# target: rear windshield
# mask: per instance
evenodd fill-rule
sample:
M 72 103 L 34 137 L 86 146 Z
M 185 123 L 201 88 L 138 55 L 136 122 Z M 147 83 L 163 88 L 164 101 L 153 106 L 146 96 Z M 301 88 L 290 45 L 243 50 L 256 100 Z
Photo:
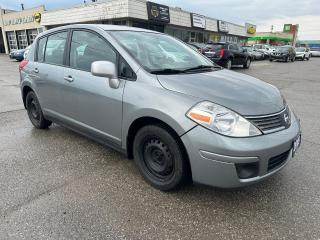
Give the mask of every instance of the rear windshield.
M 206 45 L 206 47 L 207 49 L 218 50 L 222 49 L 224 46 L 225 45 L 219 44 L 210 44 Z

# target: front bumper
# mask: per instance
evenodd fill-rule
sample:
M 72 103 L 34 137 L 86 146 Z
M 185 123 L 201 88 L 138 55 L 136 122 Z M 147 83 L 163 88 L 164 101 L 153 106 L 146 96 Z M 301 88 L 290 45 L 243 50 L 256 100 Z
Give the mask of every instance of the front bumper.
M 271 56 L 270 54 L 270 59 L 279 60 L 284 60 L 289 56 L 287 55 L 276 55 L 272 54 Z
M 260 181 L 272 175 L 284 167 L 292 158 L 292 152 L 293 142 L 300 132 L 300 123 L 292 113 L 292 122 L 289 128 L 281 131 L 256 137 L 242 138 L 233 138 L 220 135 L 215 133 L 200 126 L 196 127 L 185 134 L 181 138 L 187 150 L 189 156 L 192 173 L 192 177 L 194 182 L 207 185 L 225 188 L 232 188 L 244 186 Z M 245 164 L 248 163 L 257 163 L 258 169 L 257 176 L 243 179 L 239 177 L 237 170 L 237 164 Z M 270 159 L 284 153 L 288 153 L 285 158 L 282 164 L 268 171 L 268 168 Z

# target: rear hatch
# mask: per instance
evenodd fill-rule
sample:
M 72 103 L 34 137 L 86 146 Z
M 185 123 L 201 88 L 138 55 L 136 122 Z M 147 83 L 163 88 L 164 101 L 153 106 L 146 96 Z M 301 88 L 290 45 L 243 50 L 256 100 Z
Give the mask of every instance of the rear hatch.
M 204 54 L 206 57 L 211 58 L 219 58 L 224 56 L 221 56 L 222 51 L 223 53 L 224 48 L 224 44 L 208 44 L 205 49 Z

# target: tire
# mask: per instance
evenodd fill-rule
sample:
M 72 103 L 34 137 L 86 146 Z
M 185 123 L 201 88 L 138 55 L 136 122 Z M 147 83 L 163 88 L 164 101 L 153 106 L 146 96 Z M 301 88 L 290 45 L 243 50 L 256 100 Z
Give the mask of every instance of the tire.
M 232 66 L 232 62 L 231 59 L 228 59 L 226 64 L 226 68 L 230 70 Z
M 269 61 L 272 62 L 274 60 L 270 58 Z
M 26 99 L 26 107 L 29 118 L 34 127 L 35 127 L 39 129 L 45 129 L 49 127 L 52 123 L 51 121 L 45 119 L 43 115 L 41 107 L 37 98 L 34 92 L 32 91 L 31 91 L 27 94 Z
M 245 64 L 243 66 L 244 69 L 249 69 L 251 63 L 251 59 L 249 58 L 247 58 Z
M 189 167 L 187 158 L 182 147 L 174 133 L 173 133 L 165 127 L 161 125 L 147 125 L 139 130 L 135 137 L 133 145 L 134 160 L 143 178 L 152 186 L 162 191 L 169 191 L 178 189 L 185 185 L 190 180 Z

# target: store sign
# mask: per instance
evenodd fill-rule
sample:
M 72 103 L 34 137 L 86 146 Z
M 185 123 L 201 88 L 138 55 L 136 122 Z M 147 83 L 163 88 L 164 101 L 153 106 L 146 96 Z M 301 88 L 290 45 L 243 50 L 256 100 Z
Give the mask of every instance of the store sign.
M 28 16 L 19 17 L 11 19 L 3 19 L 3 22 L 4 26 L 16 25 L 20 24 L 24 24 L 34 22 L 40 23 L 41 19 L 41 13 L 35 13 L 34 15 Z
M 255 34 L 256 32 L 256 25 L 250 24 L 251 23 L 247 23 L 245 24 L 246 30 L 246 32 L 250 34 Z
M 218 30 L 219 32 L 223 32 L 227 33 L 229 32 L 228 23 L 224 21 L 220 20 L 218 20 Z
M 206 27 L 206 20 L 204 16 L 192 13 L 191 14 L 191 18 L 192 26 L 194 27 L 201 28 L 205 29 Z
M 283 32 L 291 32 L 292 30 L 292 24 L 284 24 Z
M 148 19 L 154 21 L 166 23 L 168 23 L 170 22 L 170 18 L 169 7 L 167 6 L 151 2 L 147 2 Z

